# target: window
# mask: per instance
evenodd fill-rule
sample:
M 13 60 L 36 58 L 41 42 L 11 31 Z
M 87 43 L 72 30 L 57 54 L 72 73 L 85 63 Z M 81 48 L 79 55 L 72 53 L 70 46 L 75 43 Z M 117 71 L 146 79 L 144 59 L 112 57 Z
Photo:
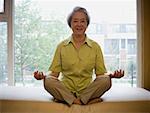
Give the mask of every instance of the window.
M 119 39 L 104 39 L 104 54 L 113 54 L 111 55 L 115 54 L 115 55 L 119 54 Z
M 90 26 L 89 30 L 88 28 L 88 33 L 91 34 L 96 34 L 97 32 L 97 27 L 96 29 L 97 25 L 96 23 L 92 23 Z
M 136 25 L 134 24 L 129 24 L 127 25 L 126 26 L 126 32 L 135 33 L 136 31 Z
M 0 13 L 4 13 L 4 0 L 0 0 Z
M 137 54 L 136 53 L 136 47 L 137 49 L 136 44 L 136 39 L 129 39 L 127 40 L 128 42 L 128 46 L 127 44 L 128 48 L 128 54 L 133 55 Z
M 64 1 L 60 0 L 56 1 L 52 0 L 14 0 L 13 24 L 14 34 L 10 34 L 14 36 L 13 44 L 14 50 L 14 69 L 14 78 L 14 82 L 16 86 L 40 86 L 42 83 L 42 81 L 36 81 L 33 77 L 33 71 L 37 70 L 46 72 L 52 60 L 57 44 L 64 39 L 68 37 L 71 33 L 66 21 L 68 15 L 74 6 L 83 6 L 88 10 L 91 17 L 91 22 L 86 32 L 88 36 L 100 44 L 103 52 L 106 65 L 107 69 L 110 71 L 120 68 L 124 69 L 127 73 L 130 67 L 132 67 L 127 64 L 134 64 L 134 61 L 136 61 L 136 46 L 133 45 L 137 42 L 136 41 L 136 0 L 108 1 L 102 0 L 98 1 L 94 0 L 83 1 L 65 0 Z M 125 77 L 119 81 L 114 80 L 113 82 L 116 84 L 124 83 L 126 85 L 131 86 L 130 77 Z M 134 46 L 132 50 L 128 51 L 131 46 Z M 136 79 L 136 65 L 134 71 Z M 7 66 L 2 67 L 7 71 Z M 136 82 L 131 83 L 136 85 Z M 134 44 L 133 43 L 131 40 L 134 40 Z M 133 73 L 130 70 L 129 73 Z M 6 54 L 7 57 L 7 51 Z
M 121 27 L 120 26 L 122 25 L 118 24 L 112 24 L 110 28 L 112 30 L 109 30 L 113 33 L 120 33 L 121 31 Z
M 124 49 L 125 49 L 126 45 L 125 47 L 125 39 L 121 39 L 121 48 Z
M 7 63 L 8 65 L 7 60 L 7 23 L 5 22 L 0 22 L 0 49 L 1 47 L 0 52 L 0 84 L 6 85 L 7 83 L 8 76 Z

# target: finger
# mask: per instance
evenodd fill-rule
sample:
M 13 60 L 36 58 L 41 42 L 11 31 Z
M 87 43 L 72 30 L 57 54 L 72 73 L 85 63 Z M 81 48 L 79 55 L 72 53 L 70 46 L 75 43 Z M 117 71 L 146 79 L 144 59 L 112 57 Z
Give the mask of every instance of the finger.
M 37 74 L 38 71 L 36 71 L 35 70 L 34 75 Z
M 113 75 L 113 74 L 109 74 L 109 75 L 112 79 Z
M 112 77 L 114 77 L 116 73 L 115 70 L 113 74 L 112 75 L 111 73 Z
M 125 72 L 124 71 L 124 69 L 122 74 L 124 77 Z
M 123 76 L 124 75 L 124 71 L 120 69 L 119 74 L 120 72 L 120 76 Z
M 114 77 L 116 77 L 114 78 L 118 77 L 118 71 L 115 71 Z
M 121 71 L 120 74 L 120 78 L 124 76 L 124 71 Z
M 121 73 L 119 69 L 117 72 L 118 77 L 119 76 L 120 76 Z
M 116 75 L 117 71 L 116 72 L 115 70 L 114 75 Z
M 37 76 L 38 72 L 34 72 L 34 76 Z
M 119 71 L 120 72 L 122 72 L 121 68 Z

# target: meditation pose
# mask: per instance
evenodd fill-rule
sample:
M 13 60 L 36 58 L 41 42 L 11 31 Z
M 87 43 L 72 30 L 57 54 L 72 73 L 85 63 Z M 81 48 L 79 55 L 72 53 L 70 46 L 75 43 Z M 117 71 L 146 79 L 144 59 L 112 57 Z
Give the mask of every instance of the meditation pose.
M 43 79 L 44 84 L 44 88 L 55 98 L 53 99 L 64 102 L 70 106 L 73 104 L 85 105 L 102 101 L 101 96 L 107 91 L 111 88 L 111 79 L 114 78 L 120 78 L 124 76 L 124 71 L 120 69 L 121 70 L 117 70 L 112 73 L 107 73 L 106 66 L 105 68 L 104 60 L 100 45 L 99 44 L 88 37 L 85 32 L 90 22 L 90 18 L 88 13 L 86 9 L 82 7 L 75 7 L 71 13 L 68 17 L 67 22 L 72 31 L 72 33 L 69 38 L 66 39 L 59 43 L 55 52 L 55 54 L 52 63 L 49 68 L 49 74 L 44 76 L 43 72 L 39 72 L 39 71 L 34 72 L 34 76 L 37 80 L 41 80 Z M 96 77 L 93 81 L 92 76 L 94 73 Z M 61 72 L 61 79 L 57 79 L 60 75 Z

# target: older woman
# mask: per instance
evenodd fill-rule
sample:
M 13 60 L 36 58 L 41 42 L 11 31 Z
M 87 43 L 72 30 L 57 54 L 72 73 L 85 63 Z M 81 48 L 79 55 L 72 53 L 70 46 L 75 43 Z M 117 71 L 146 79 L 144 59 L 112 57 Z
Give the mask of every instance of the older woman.
M 105 66 L 102 52 L 100 46 L 94 41 L 87 37 L 85 33 L 86 30 L 90 22 L 90 18 L 86 9 L 81 7 L 75 7 L 72 12 L 69 16 L 67 21 L 69 26 L 72 30 L 72 35 L 67 39 L 61 42 L 58 46 L 55 53 L 52 64 L 49 68 L 49 72 L 50 72 L 48 76 L 43 75 L 43 73 L 38 71 L 34 72 L 34 77 L 38 80 L 44 79 L 44 86 L 47 91 L 57 100 L 66 102 L 68 105 L 77 104 L 89 104 L 95 102 L 101 101 L 100 97 L 107 91 L 110 89 L 111 85 L 111 78 L 120 78 L 124 76 L 124 71 L 120 70 L 118 72 L 118 70 L 111 74 L 107 74 L 107 72 Z M 92 82 L 92 77 L 94 71 L 96 75 L 96 79 Z M 62 73 L 62 77 L 60 81 L 58 78 L 61 72 Z

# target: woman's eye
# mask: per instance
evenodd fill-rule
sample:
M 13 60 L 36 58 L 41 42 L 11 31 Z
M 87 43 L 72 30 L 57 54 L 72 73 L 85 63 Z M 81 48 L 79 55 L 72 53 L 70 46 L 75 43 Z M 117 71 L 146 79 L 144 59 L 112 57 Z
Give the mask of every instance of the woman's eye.
M 75 23 L 79 21 L 73 21 Z

